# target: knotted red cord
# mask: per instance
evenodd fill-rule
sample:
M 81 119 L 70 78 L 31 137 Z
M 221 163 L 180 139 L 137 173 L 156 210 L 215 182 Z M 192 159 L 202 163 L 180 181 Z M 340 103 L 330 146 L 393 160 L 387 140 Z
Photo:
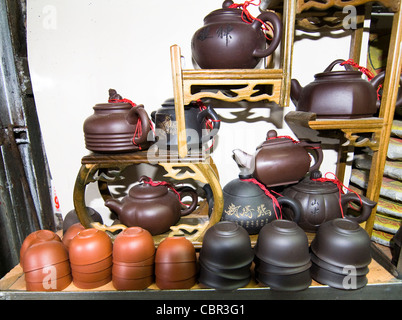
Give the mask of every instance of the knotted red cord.
M 273 204 L 274 211 L 276 218 L 276 219 L 282 219 L 282 214 L 281 207 L 276 197 L 272 195 L 268 189 L 261 183 L 254 178 L 250 178 L 248 179 L 240 179 L 241 181 L 250 182 L 254 183 L 255 184 L 261 188 L 268 197 L 272 200 Z M 279 208 L 280 218 L 279 217 L 277 213 L 276 208 Z
M 214 126 L 213 123 L 214 122 L 219 122 L 222 120 L 216 120 L 208 118 L 207 118 L 205 122 L 205 125 L 206 129 L 212 130 Z M 199 99 L 195 101 L 198 104 L 199 108 L 200 112 L 201 111 L 207 108 L 204 103 L 203 103 L 201 99 Z M 211 149 L 213 147 L 215 140 L 215 138 L 213 138 L 211 146 L 206 149 L 206 151 Z
M 347 187 L 336 177 L 334 173 L 328 172 L 324 175 L 324 177 L 313 179 L 310 180 L 321 182 L 331 182 L 335 184 L 336 184 L 337 187 L 339 192 L 339 204 L 342 216 L 343 219 L 344 217 L 343 209 L 341 203 L 341 198 L 342 194 L 344 194 L 343 188 L 344 188 L 351 192 L 355 193 L 358 197 L 360 201 L 360 206 L 362 206 L 362 201 L 360 196 L 353 190 Z M 326 178 L 328 177 L 326 176 L 330 174 L 332 175 L 336 178 Z
M 342 66 L 346 64 L 350 65 L 355 68 L 356 68 L 360 71 L 367 76 L 368 80 L 371 81 L 375 76 L 370 70 L 357 64 L 353 59 L 348 59 L 348 60 L 341 63 L 340 65 Z M 380 96 L 379 92 L 382 87 L 382 85 L 379 85 L 377 89 L 377 99 L 380 100 Z
M 141 179 L 143 183 L 148 184 L 152 186 L 165 186 L 169 189 L 173 191 L 178 197 L 179 201 L 182 205 L 189 206 L 186 204 L 181 202 L 181 196 L 178 191 L 177 191 L 173 185 L 165 181 L 161 181 L 157 182 L 153 181 L 151 178 L 147 177 L 145 179 L 145 177 Z
M 142 148 L 142 147 L 135 142 L 135 138 L 137 137 L 141 137 L 142 133 L 142 123 L 140 117 L 138 117 L 135 131 L 133 137 L 132 141 L 134 145 L 138 146 L 139 150 L 143 149 Z M 111 103 L 127 103 L 131 104 L 132 107 L 136 107 L 137 106 L 133 101 L 123 98 L 125 99 L 109 99 L 108 102 Z M 149 121 L 151 130 L 155 133 L 155 131 L 153 125 L 151 121 Z
M 252 3 L 255 0 L 250 0 L 252 1 L 245 1 L 244 3 L 236 4 L 238 3 L 234 3 L 228 7 L 231 8 L 241 8 L 242 12 L 241 17 L 244 22 L 250 24 L 255 20 L 259 21 L 264 32 L 264 36 L 269 40 L 273 40 L 267 35 L 268 30 L 269 31 L 273 29 L 266 23 L 260 19 L 257 18 L 251 15 L 247 8 L 250 4 L 255 6 L 259 6 L 261 4 L 261 0 L 259 0 L 258 4 Z

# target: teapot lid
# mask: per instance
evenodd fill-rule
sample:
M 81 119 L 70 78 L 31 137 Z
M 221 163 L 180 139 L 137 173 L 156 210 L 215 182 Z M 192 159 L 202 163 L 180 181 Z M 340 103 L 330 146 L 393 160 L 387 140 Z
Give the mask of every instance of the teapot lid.
M 242 198 L 257 197 L 265 195 L 261 188 L 259 187 L 255 184 L 251 182 L 241 180 L 245 178 L 245 176 L 239 175 L 239 178 L 233 180 L 228 183 L 224 186 L 223 191 L 224 192 L 232 196 L 240 197 Z
M 141 183 L 134 186 L 129 190 L 129 196 L 134 198 L 141 199 L 150 199 L 160 197 L 165 195 L 168 193 L 168 189 L 166 186 L 162 185 L 152 185 L 151 183 L 147 183 L 146 180 L 147 177 L 143 176 L 140 179 Z
M 286 143 L 286 144 L 293 143 L 294 141 L 291 137 L 285 136 L 278 136 L 276 130 L 270 130 L 267 132 L 266 139 L 266 140 L 257 147 L 257 149 L 261 148 L 269 145 L 269 146 Z
M 337 185 L 329 181 L 324 181 L 318 180 L 323 177 L 321 171 L 316 170 L 311 172 L 309 176 L 306 176 L 303 180 L 296 184 L 290 187 L 292 189 L 301 192 L 312 194 L 325 194 L 338 193 L 339 191 Z

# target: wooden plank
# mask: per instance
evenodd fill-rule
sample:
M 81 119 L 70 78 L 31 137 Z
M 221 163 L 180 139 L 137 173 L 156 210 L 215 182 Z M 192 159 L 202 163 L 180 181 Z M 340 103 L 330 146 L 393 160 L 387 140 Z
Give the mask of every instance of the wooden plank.
M 379 116 L 384 119 L 384 123 L 381 134 L 379 136 L 379 147 L 378 151 L 374 153 L 372 163 L 372 168 L 370 172 L 369 181 L 366 196 L 373 201 L 378 201 L 385 164 L 387 152 L 395 109 L 395 105 L 398 92 L 399 80 L 401 72 L 402 58 L 402 3 L 399 1 L 399 7 L 397 11 L 394 15 L 387 61 L 386 74 L 383 87 L 384 87 Z M 370 217 L 366 223 L 365 230 L 371 235 L 374 223 L 376 209 L 374 208 Z

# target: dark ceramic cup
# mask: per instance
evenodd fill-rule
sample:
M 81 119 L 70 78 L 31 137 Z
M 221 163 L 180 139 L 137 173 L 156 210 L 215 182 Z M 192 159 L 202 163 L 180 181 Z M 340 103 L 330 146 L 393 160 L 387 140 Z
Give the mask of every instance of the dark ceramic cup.
M 328 263 L 339 267 L 343 267 L 349 265 L 359 268 L 367 267 L 371 261 L 370 243 L 371 243 L 370 237 L 364 229 L 360 227 L 358 223 L 345 219 L 339 218 L 327 222 L 321 225 L 318 229 L 315 237 L 311 244 L 311 251 L 320 259 Z
M 252 249 L 248 232 L 245 229 L 234 222 L 226 221 L 221 221 L 216 224 L 207 230 L 204 236 L 202 245 L 198 259 L 202 259 L 204 263 L 211 265 L 217 268 L 228 269 L 234 269 L 246 266 L 251 263 L 254 257 L 254 253 Z
M 255 254 L 260 260 L 278 267 L 298 267 L 306 265 L 310 262 L 309 248 L 307 235 L 305 233 L 295 222 L 286 220 L 275 220 L 261 228 L 256 244 L 254 248 Z

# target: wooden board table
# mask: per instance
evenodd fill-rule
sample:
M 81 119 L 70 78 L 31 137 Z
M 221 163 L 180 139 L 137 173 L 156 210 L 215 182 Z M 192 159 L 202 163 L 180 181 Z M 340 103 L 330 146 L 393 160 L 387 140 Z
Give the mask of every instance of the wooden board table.
M 365 287 L 357 290 L 342 290 L 331 288 L 313 281 L 310 287 L 304 291 L 296 292 L 282 292 L 271 290 L 267 287 L 260 286 L 253 277 L 248 285 L 237 290 L 231 291 L 220 291 L 204 288 L 198 283 L 188 290 L 160 290 L 154 283 L 145 290 L 135 291 L 118 291 L 113 287 L 112 282 L 97 288 L 88 290 L 79 289 L 72 282 L 64 291 L 50 293 L 42 292 L 26 292 L 24 275 L 20 264 L 13 268 L 5 277 L 0 280 L 0 299 L 96 299 L 153 299 L 184 300 L 208 299 L 212 300 L 233 299 L 249 300 L 272 299 L 318 299 L 322 300 L 329 299 L 374 299 L 378 300 L 385 299 L 402 299 L 402 280 L 397 279 L 373 259 L 369 266 L 368 283 Z M 383 247 L 378 245 L 375 244 L 376 247 Z

